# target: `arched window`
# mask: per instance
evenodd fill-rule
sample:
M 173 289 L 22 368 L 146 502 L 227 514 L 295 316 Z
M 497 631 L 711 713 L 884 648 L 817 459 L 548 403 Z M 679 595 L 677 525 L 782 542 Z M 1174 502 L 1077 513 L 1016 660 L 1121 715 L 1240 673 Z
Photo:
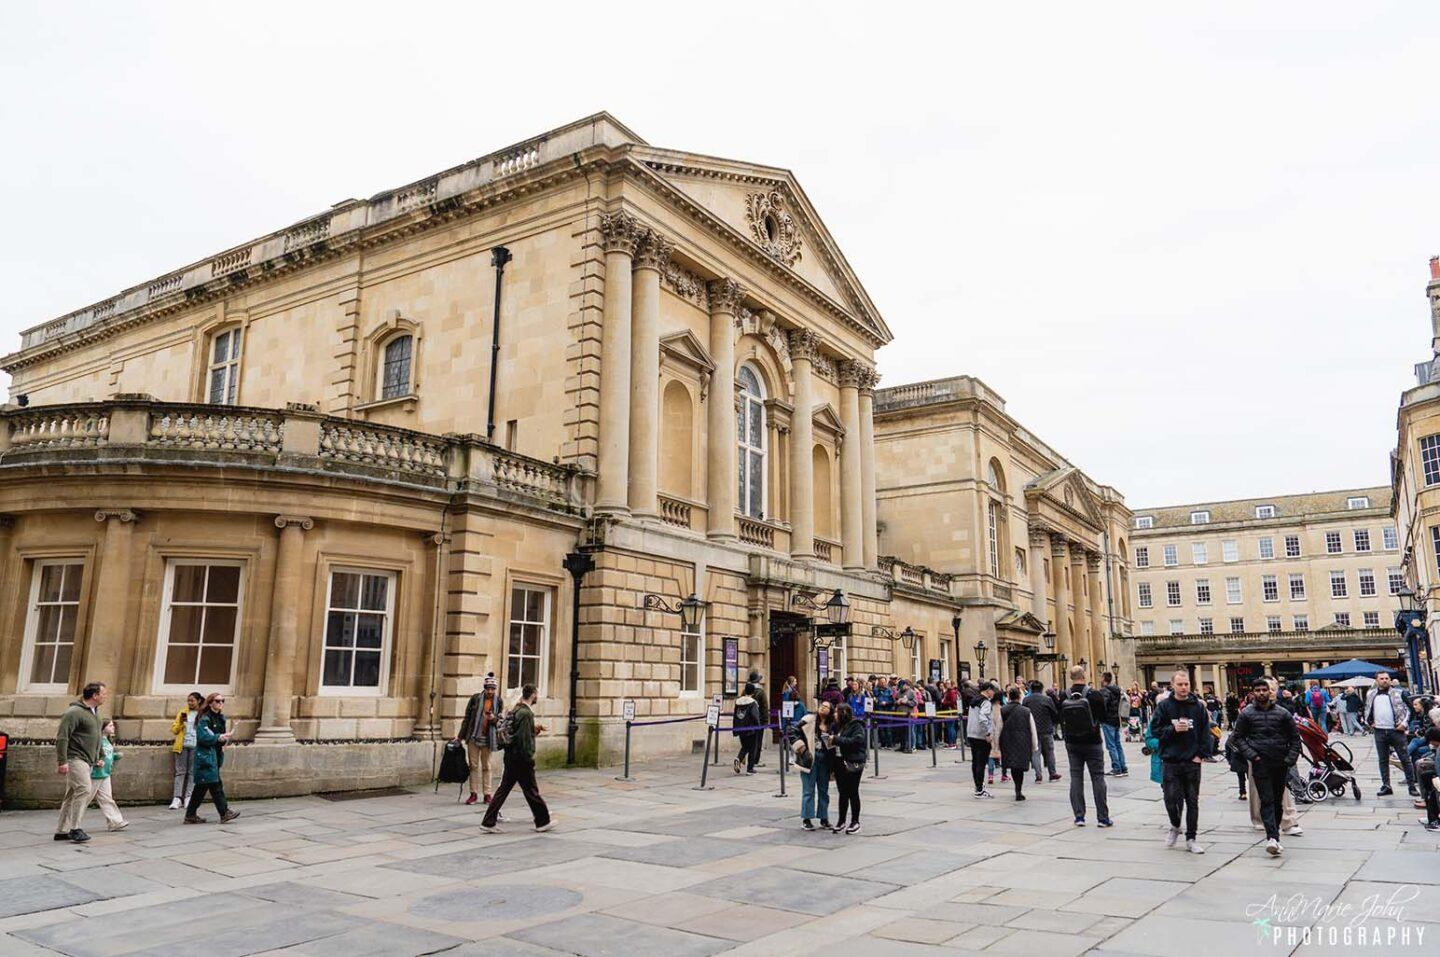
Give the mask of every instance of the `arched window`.
M 411 375 L 413 344 L 413 338 L 409 335 L 401 335 L 393 338 L 385 345 L 380 371 L 381 381 L 380 396 L 382 400 L 404 396 L 411 393 Z
M 1006 492 L 1005 478 L 1003 470 L 997 459 L 991 458 L 987 465 L 987 479 L 990 485 L 1003 496 Z
M 236 404 L 242 347 L 242 329 L 235 325 L 212 335 L 207 378 L 207 402 L 211 404 Z
M 738 505 L 742 514 L 758 519 L 765 518 L 765 466 L 766 448 L 765 395 L 761 379 L 752 367 L 742 364 L 737 375 L 740 391 L 737 413 L 738 462 Z

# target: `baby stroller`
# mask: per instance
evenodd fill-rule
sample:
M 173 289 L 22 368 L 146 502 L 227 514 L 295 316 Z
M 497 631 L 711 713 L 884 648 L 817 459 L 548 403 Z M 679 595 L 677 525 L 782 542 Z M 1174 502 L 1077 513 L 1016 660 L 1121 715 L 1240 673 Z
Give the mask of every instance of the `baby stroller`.
M 1330 796 L 1340 797 L 1344 795 L 1347 785 L 1352 789 L 1354 798 L 1360 800 L 1360 790 L 1354 775 L 1353 754 L 1346 744 L 1339 742 L 1331 743 L 1325 730 L 1309 718 L 1297 716 L 1295 722 L 1302 744 L 1302 752 L 1311 766 L 1305 785 L 1305 796 L 1317 804 Z

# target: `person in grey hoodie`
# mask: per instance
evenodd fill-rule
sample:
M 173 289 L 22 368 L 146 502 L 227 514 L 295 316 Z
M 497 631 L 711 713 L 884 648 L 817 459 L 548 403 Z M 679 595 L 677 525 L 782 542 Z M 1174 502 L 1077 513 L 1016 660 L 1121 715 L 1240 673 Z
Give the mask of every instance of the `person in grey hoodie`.
M 992 796 L 985 787 L 985 772 L 992 749 L 998 740 L 999 732 L 999 711 L 992 705 L 998 689 L 994 682 L 985 682 L 980 685 L 977 695 L 972 699 L 966 721 L 966 737 L 971 749 L 973 779 L 977 798 L 988 799 Z

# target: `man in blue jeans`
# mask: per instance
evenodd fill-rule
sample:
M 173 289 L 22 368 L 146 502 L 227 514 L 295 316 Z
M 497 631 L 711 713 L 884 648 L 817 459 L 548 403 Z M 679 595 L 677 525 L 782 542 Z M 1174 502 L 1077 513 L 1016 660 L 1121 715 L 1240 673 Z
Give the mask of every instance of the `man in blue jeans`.
M 1115 684 L 1112 672 L 1103 672 L 1101 692 L 1105 699 L 1104 720 L 1101 727 L 1106 748 L 1110 758 L 1112 776 L 1122 777 L 1129 776 L 1122 744 L 1120 709 L 1120 701 L 1123 691 Z

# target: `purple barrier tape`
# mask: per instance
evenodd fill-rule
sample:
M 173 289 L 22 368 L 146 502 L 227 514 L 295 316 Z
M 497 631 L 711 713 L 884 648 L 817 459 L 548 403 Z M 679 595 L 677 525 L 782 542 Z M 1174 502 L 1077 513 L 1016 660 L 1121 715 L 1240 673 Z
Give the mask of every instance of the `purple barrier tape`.
M 676 723 L 688 722 L 698 720 L 703 720 L 704 715 L 696 715 L 687 717 L 648 721 L 634 721 L 630 722 L 631 727 L 638 727 Z
M 742 732 L 749 731 L 773 729 L 779 729 L 780 725 L 777 723 L 765 724 L 767 725 L 753 726 L 729 727 L 717 727 L 717 730 L 722 731 Z

